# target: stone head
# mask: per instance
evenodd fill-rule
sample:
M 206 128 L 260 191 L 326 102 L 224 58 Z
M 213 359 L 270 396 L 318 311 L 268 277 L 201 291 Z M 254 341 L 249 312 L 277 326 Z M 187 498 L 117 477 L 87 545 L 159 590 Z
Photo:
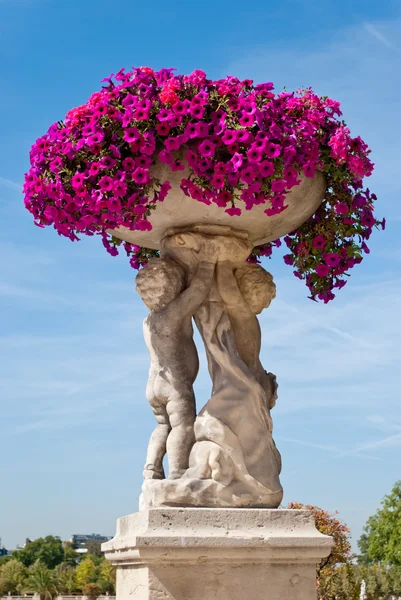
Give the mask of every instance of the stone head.
M 245 300 L 253 313 L 257 314 L 261 313 L 263 309 L 267 308 L 276 295 L 276 287 L 273 281 L 273 276 L 260 266 L 253 264 L 250 264 L 236 269 L 235 274 L 239 288 Z
M 166 259 L 156 258 L 149 261 L 147 265 L 140 270 L 136 278 L 136 288 L 146 306 L 152 311 L 158 311 L 163 309 L 183 291 L 185 287 L 185 271 L 183 267 L 171 259 Z

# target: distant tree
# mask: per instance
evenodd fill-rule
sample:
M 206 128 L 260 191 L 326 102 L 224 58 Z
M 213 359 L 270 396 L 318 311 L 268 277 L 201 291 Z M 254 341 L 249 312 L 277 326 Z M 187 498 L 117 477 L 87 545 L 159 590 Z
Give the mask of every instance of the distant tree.
M 87 583 L 83 588 L 83 594 L 90 600 L 97 600 L 97 598 L 101 595 L 102 591 L 101 587 L 98 584 L 94 583 Z
M 57 582 L 53 571 L 52 571 L 45 565 L 38 560 L 29 568 L 29 575 L 26 584 L 26 591 L 33 592 L 39 595 L 40 600 L 53 600 L 58 595 Z
M 367 522 L 364 529 L 364 533 L 358 542 L 360 553 L 359 562 L 369 564 L 377 562 L 387 565 L 401 566 L 401 481 L 397 481 L 394 486 L 390 494 L 385 496 L 381 503 L 381 507 L 377 510 L 376 514 L 370 517 Z
M 116 569 L 108 560 L 104 559 L 100 566 L 98 583 L 101 585 L 103 592 L 108 592 L 111 594 L 115 594 L 116 582 Z
M 76 568 L 76 580 L 78 589 L 82 590 L 85 585 L 89 583 L 95 583 L 97 579 L 97 569 L 96 565 L 92 559 L 86 558 L 79 563 Z
M 66 563 L 72 566 L 75 566 L 79 560 L 80 556 L 81 555 L 77 552 L 76 552 L 71 542 L 64 542 L 63 546 L 64 550 L 64 556 L 63 563 Z
M 72 566 L 65 562 L 58 565 L 54 570 L 54 574 L 57 582 L 57 587 L 60 593 L 65 593 L 70 594 L 77 589 L 76 574 L 76 569 Z
M 6 594 L 18 594 L 23 590 L 27 574 L 27 569 L 22 563 L 14 559 L 11 559 L 1 566 L 0 571 L 0 596 Z
M 0 567 L 11 560 L 13 558 L 9 555 L 5 555 L 0 557 Z
M 26 544 L 25 548 L 15 551 L 13 554 L 13 558 L 15 558 L 27 567 L 31 566 L 38 560 L 50 569 L 53 569 L 64 560 L 64 550 L 60 537 L 48 536 L 44 538 L 39 538 Z

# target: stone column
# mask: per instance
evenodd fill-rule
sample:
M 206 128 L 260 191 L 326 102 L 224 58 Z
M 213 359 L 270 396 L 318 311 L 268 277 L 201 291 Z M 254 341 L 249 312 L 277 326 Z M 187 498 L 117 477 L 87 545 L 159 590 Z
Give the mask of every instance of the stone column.
M 146 510 L 118 519 L 116 538 L 101 545 L 106 556 L 117 568 L 117 600 L 316 600 L 316 564 L 330 553 L 333 539 L 317 532 L 311 512 L 305 510 L 220 508 L 177 508 L 165 507 Z

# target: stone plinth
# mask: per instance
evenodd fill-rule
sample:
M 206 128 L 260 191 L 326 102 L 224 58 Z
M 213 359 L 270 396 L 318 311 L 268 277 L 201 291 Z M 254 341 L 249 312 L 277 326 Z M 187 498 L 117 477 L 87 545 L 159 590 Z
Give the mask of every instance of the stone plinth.
M 315 527 L 310 511 L 271 509 L 240 509 L 176 508 L 167 507 L 144 511 L 118 519 L 116 538 L 102 545 L 106 556 L 117 568 L 117 600 L 316 600 L 316 564 L 331 552 L 332 539 L 319 533 Z

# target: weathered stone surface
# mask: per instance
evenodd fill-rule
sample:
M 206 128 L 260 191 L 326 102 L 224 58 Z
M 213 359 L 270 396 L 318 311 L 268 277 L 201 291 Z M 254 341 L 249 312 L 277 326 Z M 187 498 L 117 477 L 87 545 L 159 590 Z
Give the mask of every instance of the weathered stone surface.
M 150 440 L 144 474 L 145 480 L 141 502 L 141 508 L 164 506 L 246 507 L 250 506 L 277 507 L 282 499 L 282 490 L 279 478 L 281 459 L 273 440 L 270 412 L 277 398 L 277 386 L 274 375 L 265 371 L 260 361 L 261 333 L 256 315 L 269 305 L 276 294 L 272 276 L 259 266 L 245 263 L 251 246 L 246 233 L 234 232 L 229 228 L 195 226 L 192 231 L 171 233 L 163 240 L 162 257 L 149 263 L 137 276 L 137 289 L 151 311 L 144 323 L 145 338 L 151 357 L 151 364 L 147 394 L 158 424 Z M 192 337 L 192 315 L 204 342 L 212 384 L 211 397 L 195 419 L 195 400 L 192 388 L 198 368 L 196 349 Z M 167 449 L 169 466 L 168 479 L 164 476 L 162 461 Z
M 281 214 L 269 217 L 264 212 L 266 205 L 254 206 L 251 211 L 246 211 L 243 201 L 238 201 L 238 206 L 243 209 L 242 214 L 236 217 L 229 216 L 223 208 L 213 203 L 207 205 L 186 196 L 180 188 L 181 179 L 188 176 L 188 171 L 173 173 L 168 166 L 160 163 L 153 168 L 153 174 L 162 181 L 169 180 L 172 187 L 163 203 L 158 203 L 157 208 L 152 213 L 149 219 L 152 224 L 152 231 L 132 231 L 125 227 L 110 231 L 114 236 L 134 244 L 150 248 L 159 249 L 167 229 L 178 226 L 188 228 L 194 223 L 200 223 L 207 225 L 234 226 L 249 233 L 249 238 L 254 246 L 277 239 L 301 225 L 314 213 L 323 200 L 326 189 L 326 180 L 322 173 L 317 172 L 313 179 L 300 176 L 301 184 L 292 188 L 286 196 L 287 209 Z
M 116 537 L 101 546 L 107 557 L 117 568 L 117 600 L 238 600 L 316 600 L 316 563 L 329 554 L 332 546 L 332 539 L 321 534 L 315 529 L 312 514 L 308 511 L 254 509 L 222 509 L 165 508 L 140 512 L 118 520 Z

